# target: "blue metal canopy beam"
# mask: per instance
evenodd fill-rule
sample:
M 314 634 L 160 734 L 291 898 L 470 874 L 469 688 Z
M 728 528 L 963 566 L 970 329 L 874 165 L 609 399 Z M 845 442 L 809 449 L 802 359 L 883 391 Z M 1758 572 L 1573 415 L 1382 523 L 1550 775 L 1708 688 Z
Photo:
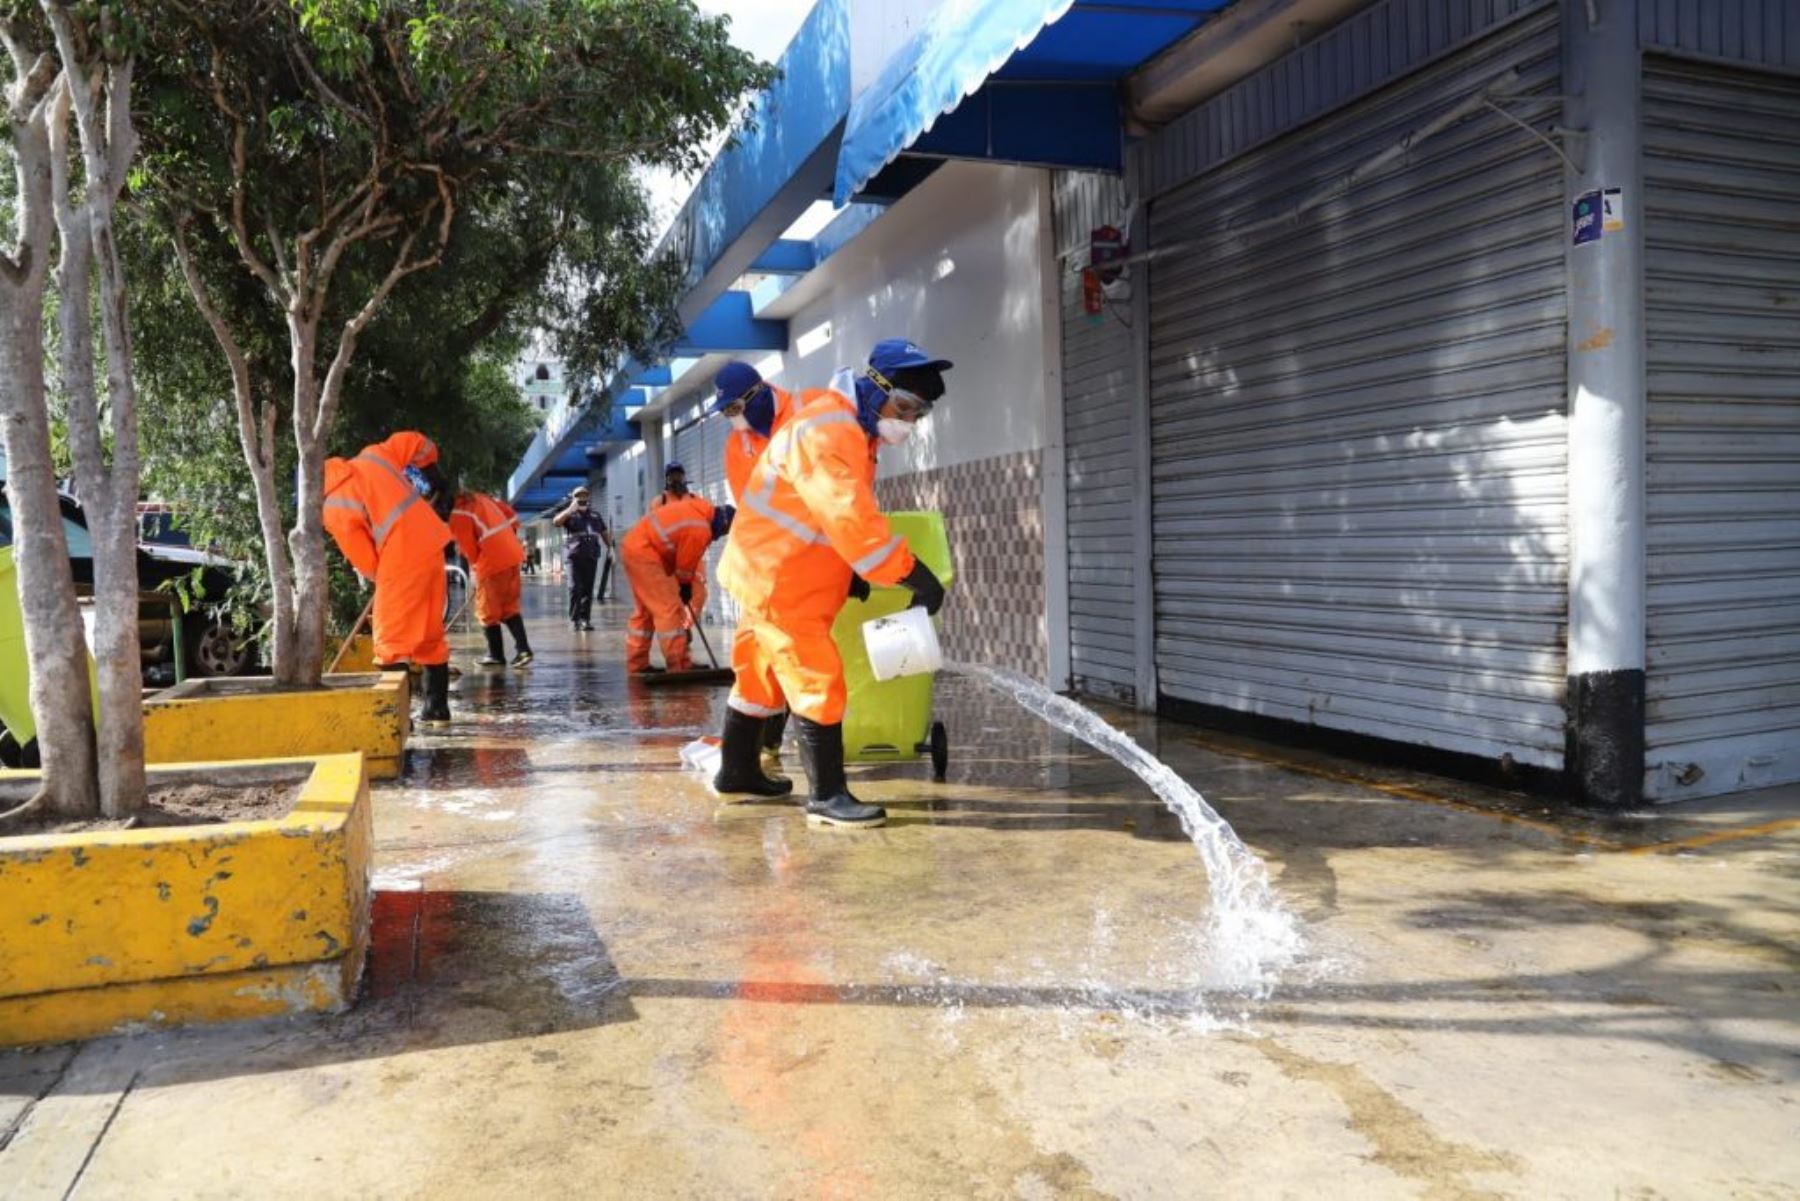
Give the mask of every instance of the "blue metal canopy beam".
M 813 242 L 802 239 L 779 239 L 773 243 L 751 264 L 750 271 L 757 274 L 776 275 L 805 275 L 819 265 Z
M 755 317 L 751 292 L 731 291 L 720 296 L 702 313 L 686 323 L 686 331 L 675 347 L 675 353 L 687 355 L 787 350 L 789 344 L 787 322 Z
M 687 291 L 677 310 L 684 323 L 695 320 L 794 222 L 829 183 L 836 164 L 839 137 L 850 103 L 851 75 L 849 0 L 819 0 L 778 63 L 779 79 L 754 101 L 753 122 L 737 131 L 733 145 L 712 162 L 677 217 L 659 249 L 674 252 L 684 266 Z

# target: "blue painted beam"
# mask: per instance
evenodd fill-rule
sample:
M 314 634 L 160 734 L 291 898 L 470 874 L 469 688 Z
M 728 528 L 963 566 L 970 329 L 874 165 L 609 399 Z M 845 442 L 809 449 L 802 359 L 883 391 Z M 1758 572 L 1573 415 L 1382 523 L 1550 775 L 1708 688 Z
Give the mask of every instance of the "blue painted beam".
M 830 186 L 851 91 L 850 0 L 818 0 L 778 63 L 778 81 L 754 99 L 751 125 L 736 131 L 732 145 L 711 163 L 673 223 L 659 250 L 673 253 L 684 268 L 685 295 L 677 310 L 684 322 L 694 321 L 800 216 L 820 191 Z
M 760 254 L 750 266 L 749 272 L 769 275 L 802 276 L 814 269 L 818 262 L 813 242 L 802 239 L 778 239 Z
M 886 206 L 875 204 L 853 203 L 844 207 L 819 233 L 812 241 L 817 261 L 822 263 L 856 238 L 886 212 Z
M 705 311 L 686 323 L 686 331 L 676 345 L 676 353 L 687 355 L 786 350 L 789 344 L 787 322 L 755 317 L 752 294 L 742 291 L 731 291 L 720 296 Z
M 665 387 L 672 383 L 672 377 L 669 367 L 665 364 L 660 364 L 646 369 L 633 378 L 631 382 L 635 385 Z

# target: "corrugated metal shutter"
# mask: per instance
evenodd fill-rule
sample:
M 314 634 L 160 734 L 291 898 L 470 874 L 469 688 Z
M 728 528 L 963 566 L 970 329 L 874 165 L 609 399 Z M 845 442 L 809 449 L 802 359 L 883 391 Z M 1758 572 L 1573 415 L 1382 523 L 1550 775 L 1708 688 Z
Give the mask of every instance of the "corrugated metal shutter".
M 1071 677 L 1077 690 L 1130 703 L 1135 701 L 1132 517 L 1134 497 L 1143 483 L 1134 467 L 1131 391 L 1135 385 L 1132 332 L 1128 326 L 1129 313 L 1090 317 L 1083 311 L 1080 278 L 1073 268 L 1082 265 L 1091 229 L 1121 222 L 1128 205 L 1123 180 L 1089 173 L 1058 172 L 1054 185 L 1055 223 L 1061 275 L 1062 365 L 1066 461 Z
M 1563 765 L 1567 556 L 1564 254 L 1561 164 L 1544 146 L 1491 111 L 1458 123 L 1300 220 L 1236 232 L 1318 193 L 1513 67 L 1525 92 L 1558 93 L 1558 16 L 1552 8 L 1530 16 L 1347 109 L 1221 168 L 1152 205 L 1152 247 L 1194 244 L 1150 269 L 1157 667 L 1163 697 L 1546 767 Z M 1517 108 L 1542 128 L 1558 110 L 1554 103 Z
M 1800 779 L 1800 80 L 1649 58 L 1645 78 L 1646 260 L 1649 416 L 1648 477 L 1649 526 L 1647 795 L 1660 799 L 1703 795 Z

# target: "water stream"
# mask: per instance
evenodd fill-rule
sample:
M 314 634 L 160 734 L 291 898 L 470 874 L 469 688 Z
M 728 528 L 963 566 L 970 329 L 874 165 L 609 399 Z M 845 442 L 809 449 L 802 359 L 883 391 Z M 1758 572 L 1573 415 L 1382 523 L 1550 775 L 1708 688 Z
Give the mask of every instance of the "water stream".
M 1146 784 L 1178 818 L 1207 871 L 1211 902 L 1204 945 L 1210 986 L 1260 997 L 1270 993 L 1281 971 L 1295 962 L 1302 946 L 1298 920 L 1275 893 L 1263 863 L 1193 787 L 1127 735 L 1103 721 L 1097 714 L 1025 677 L 1009 671 L 972 664 L 946 663 L 943 669 L 983 681 L 1031 713 L 1121 763 Z

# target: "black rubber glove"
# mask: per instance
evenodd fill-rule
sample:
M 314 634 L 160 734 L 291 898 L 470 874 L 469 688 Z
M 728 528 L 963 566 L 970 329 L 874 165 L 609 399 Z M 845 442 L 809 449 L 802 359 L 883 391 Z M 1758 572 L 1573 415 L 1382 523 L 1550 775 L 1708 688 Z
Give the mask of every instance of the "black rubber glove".
M 913 607 L 924 607 L 929 615 L 935 616 L 942 607 L 945 597 L 945 588 L 922 559 L 916 559 L 914 568 L 900 583 L 913 592 Z
M 848 595 L 851 600 L 866 601 L 871 597 L 871 587 L 868 581 L 858 574 L 853 573 L 849 586 Z
M 682 603 L 685 605 L 691 602 L 693 594 L 693 587 L 691 583 L 684 582 L 679 584 L 679 597 Z

